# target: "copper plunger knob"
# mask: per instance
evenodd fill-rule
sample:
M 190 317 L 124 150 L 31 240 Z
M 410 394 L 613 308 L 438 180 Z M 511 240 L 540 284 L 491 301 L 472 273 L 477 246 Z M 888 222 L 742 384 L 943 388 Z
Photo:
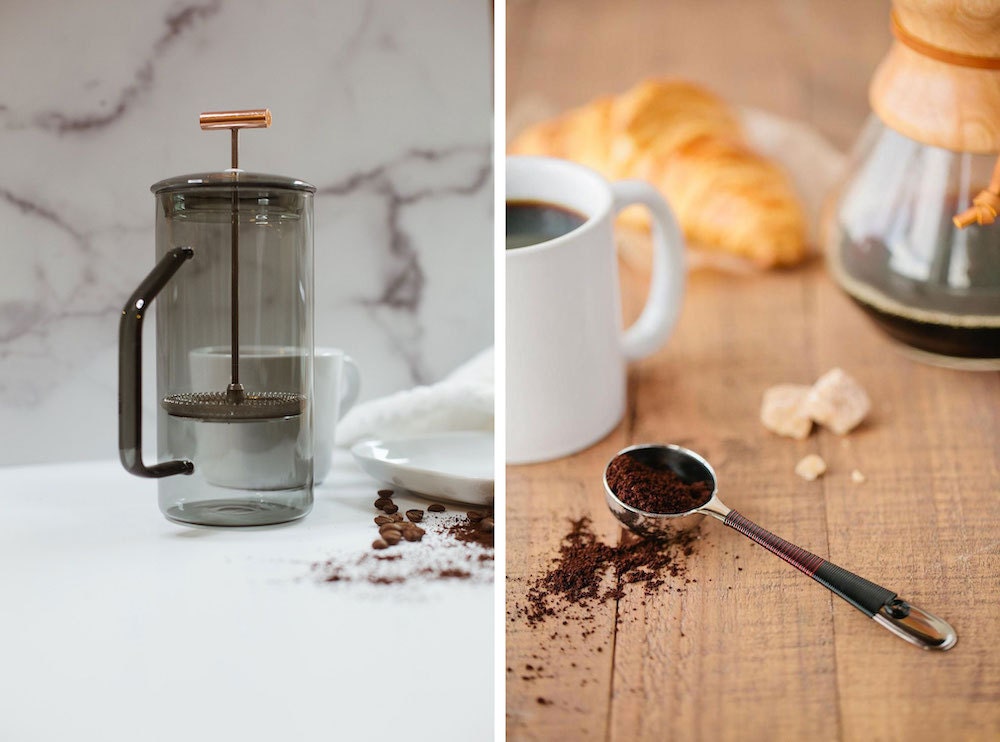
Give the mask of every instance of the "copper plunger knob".
M 202 113 L 199 119 L 202 130 L 221 129 L 266 128 L 271 126 L 271 113 L 268 109 L 209 112 Z

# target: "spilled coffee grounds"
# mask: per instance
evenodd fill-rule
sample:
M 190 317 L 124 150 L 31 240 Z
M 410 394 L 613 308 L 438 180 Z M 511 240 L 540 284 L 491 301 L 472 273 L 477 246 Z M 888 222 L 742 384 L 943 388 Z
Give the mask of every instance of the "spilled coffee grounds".
M 621 599 L 628 584 L 642 584 L 645 595 L 651 595 L 662 589 L 668 580 L 674 585 L 690 582 L 686 577 L 686 557 L 692 554 L 698 531 L 683 533 L 671 541 L 642 539 L 623 530 L 621 543 L 615 546 L 603 543 L 591 529 L 591 519 L 585 517 L 571 521 L 571 529 L 562 542 L 559 554 L 548 571 L 533 581 L 527 593 L 527 604 L 515 608 L 516 613 L 534 627 L 569 605 L 580 605 Z M 606 586 L 606 576 L 610 573 L 613 578 L 611 587 Z
M 475 544 L 491 551 L 494 547 L 494 520 L 491 512 L 475 511 L 469 511 L 464 520 L 459 520 L 448 527 L 447 533 L 460 542 L 468 544 Z
M 626 454 L 616 457 L 608 467 L 606 475 L 608 484 L 614 494 L 625 504 L 648 513 L 672 514 L 685 512 L 701 506 L 711 498 L 712 488 L 708 482 L 702 481 L 688 483 L 670 469 L 651 466 Z
M 382 514 L 374 517 L 374 524 L 378 529 L 378 537 L 371 543 L 371 550 L 338 555 L 312 565 L 313 572 L 320 581 L 328 583 L 363 583 L 380 586 L 460 580 L 477 583 L 492 582 L 494 570 L 493 510 L 471 511 L 467 514 L 446 512 L 445 506 L 435 503 L 428 506 L 426 516 L 422 509 L 414 508 L 405 511 L 405 519 L 394 499 L 393 490 L 380 490 L 374 505 Z

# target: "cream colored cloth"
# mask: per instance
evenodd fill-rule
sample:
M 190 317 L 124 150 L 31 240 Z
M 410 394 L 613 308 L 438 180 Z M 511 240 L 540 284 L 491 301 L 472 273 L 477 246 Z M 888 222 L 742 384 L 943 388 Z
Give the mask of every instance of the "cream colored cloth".
M 347 446 L 362 440 L 377 438 L 386 439 L 400 438 L 432 433 L 465 430 L 492 431 L 494 423 L 494 388 L 493 349 L 489 348 L 465 363 L 440 382 L 427 386 L 420 386 L 357 405 L 338 424 L 336 445 Z

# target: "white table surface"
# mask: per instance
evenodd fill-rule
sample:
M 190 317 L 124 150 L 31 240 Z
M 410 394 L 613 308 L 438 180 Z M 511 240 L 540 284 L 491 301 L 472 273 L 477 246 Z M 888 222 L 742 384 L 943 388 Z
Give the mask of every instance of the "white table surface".
M 130 477 L 115 461 L 0 468 L 0 741 L 13 742 L 72 740 L 130 741 L 381 740 L 489 740 L 493 729 L 493 586 L 454 581 L 404 586 L 325 584 L 312 577 L 309 566 L 337 551 L 363 551 L 376 535 L 372 521 L 375 484 L 345 455 L 340 455 L 327 482 L 316 490 L 315 510 L 303 520 L 290 526 L 251 530 L 192 529 L 170 523 L 158 512 L 155 482 Z

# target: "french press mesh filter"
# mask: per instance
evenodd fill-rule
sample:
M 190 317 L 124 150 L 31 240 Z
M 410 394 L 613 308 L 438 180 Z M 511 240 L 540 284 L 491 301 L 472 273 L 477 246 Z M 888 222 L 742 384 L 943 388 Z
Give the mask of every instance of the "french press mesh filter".
M 312 197 L 314 186 L 286 177 L 249 173 L 239 168 L 239 130 L 271 126 L 269 110 L 202 113 L 201 128 L 231 130 L 232 168 L 221 172 L 190 175 L 161 181 L 151 188 L 157 198 L 156 239 L 157 265 L 125 305 L 120 327 L 120 450 L 124 468 L 139 476 L 159 478 L 160 508 L 172 520 L 197 525 L 265 525 L 305 516 L 312 504 Z M 157 296 L 158 451 L 164 462 L 146 467 L 141 454 L 141 337 L 143 316 Z

